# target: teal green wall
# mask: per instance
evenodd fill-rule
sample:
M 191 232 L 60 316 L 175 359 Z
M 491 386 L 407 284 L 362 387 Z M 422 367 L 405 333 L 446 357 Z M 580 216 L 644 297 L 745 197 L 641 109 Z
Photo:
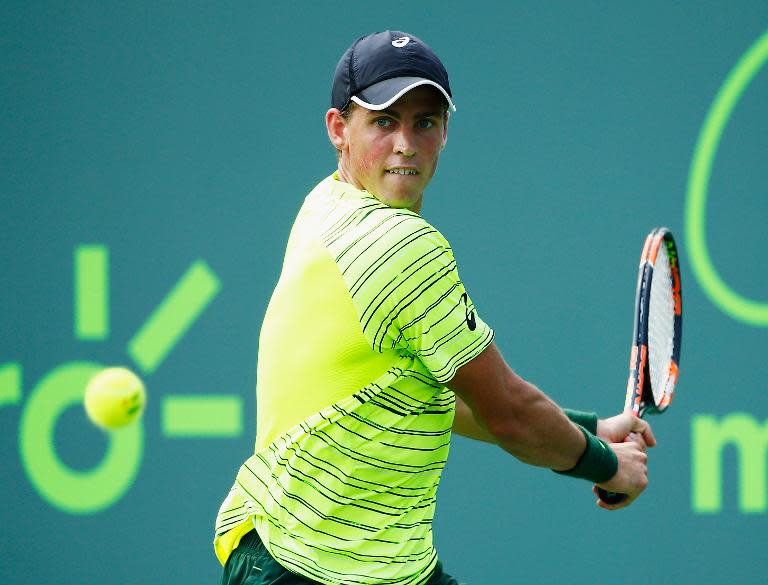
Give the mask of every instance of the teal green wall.
M 323 126 L 335 61 L 355 38 L 373 30 L 402 29 L 424 38 L 444 58 L 458 107 L 438 173 L 426 195 L 423 213 L 453 244 L 463 279 L 511 365 L 563 405 L 613 414 L 623 403 L 638 251 L 649 228 L 665 224 L 677 235 L 683 266 L 685 329 L 679 391 L 670 413 L 652 420 L 659 445 L 650 456 L 650 488 L 631 509 L 612 514 L 596 509 L 588 484 L 524 466 L 500 451 L 456 437 L 440 493 L 434 538 L 448 571 L 470 584 L 622 582 L 639 569 L 658 583 L 764 583 L 767 563 L 768 337 L 768 5 L 764 2 L 527 3 L 522 2 L 358 3 L 1 3 L 0 8 L 0 338 L 0 583 L 124 584 L 217 583 L 219 571 L 211 546 L 213 516 L 254 440 L 254 386 L 259 324 L 279 271 L 288 230 L 305 192 L 333 169 L 335 159 Z M 110 439 L 91 426 L 78 403 L 78 390 L 94 367 L 123 364 L 144 376 L 150 398 L 142 424 Z M 183 414 L 190 403 L 219 413 L 215 424 Z M 688 179 L 694 161 L 712 173 L 694 188 Z M 713 118 L 707 115 L 724 83 L 733 91 Z M 697 149 L 699 134 L 708 127 L 712 141 Z M 742 77 L 725 83 L 740 62 Z

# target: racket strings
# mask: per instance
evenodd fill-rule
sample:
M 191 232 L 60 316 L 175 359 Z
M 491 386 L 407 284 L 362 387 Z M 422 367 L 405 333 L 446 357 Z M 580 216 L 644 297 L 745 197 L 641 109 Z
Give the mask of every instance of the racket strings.
M 648 316 L 648 363 L 651 387 L 656 404 L 661 404 L 667 391 L 673 354 L 675 306 L 674 304 L 672 276 L 668 256 L 663 248 L 663 241 L 662 248 L 658 253 L 656 262 L 653 268 L 650 291 L 650 298 Z

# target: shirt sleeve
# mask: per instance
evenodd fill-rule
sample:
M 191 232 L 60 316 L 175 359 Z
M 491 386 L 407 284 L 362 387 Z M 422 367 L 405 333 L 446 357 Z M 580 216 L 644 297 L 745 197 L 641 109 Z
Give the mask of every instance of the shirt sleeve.
M 364 331 L 374 350 L 395 349 L 415 356 L 423 362 L 439 383 L 446 383 L 454 376 L 458 368 L 470 361 L 485 349 L 493 340 L 493 331 L 480 317 L 474 304 L 459 276 L 457 265 L 451 248 L 443 236 L 423 219 L 415 215 L 405 215 L 378 240 L 371 250 L 373 257 L 384 258 L 367 277 L 365 287 L 358 288 L 359 298 L 366 299 L 360 306 Z

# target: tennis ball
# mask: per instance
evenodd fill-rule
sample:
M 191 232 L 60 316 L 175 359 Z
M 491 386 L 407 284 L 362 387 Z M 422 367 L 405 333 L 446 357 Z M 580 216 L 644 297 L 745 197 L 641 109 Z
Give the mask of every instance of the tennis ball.
M 84 397 L 84 404 L 87 415 L 94 424 L 105 429 L 114 429 L 126 426 L 142 415 L 145 406 L 146 396 L 143 383 L 134 373 L 124 367 L 110 367 L 102 370 L 93 377 L 87 385 Z

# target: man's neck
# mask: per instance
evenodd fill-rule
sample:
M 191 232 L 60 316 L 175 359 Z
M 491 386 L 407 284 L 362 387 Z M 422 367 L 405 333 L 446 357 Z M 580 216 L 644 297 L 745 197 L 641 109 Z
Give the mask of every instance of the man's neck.
M 340 160 L 337 169 L 337 175 L 339 180 L 349 184 L 362 191 L 367 191 L 364 186 L 354 179 L 350 174 L 346 173 Z M 406 208 L 419 215 L 422 207 L 423 196 L 411 207 Z M 375 192 L 370 194 L 376 197 Z

